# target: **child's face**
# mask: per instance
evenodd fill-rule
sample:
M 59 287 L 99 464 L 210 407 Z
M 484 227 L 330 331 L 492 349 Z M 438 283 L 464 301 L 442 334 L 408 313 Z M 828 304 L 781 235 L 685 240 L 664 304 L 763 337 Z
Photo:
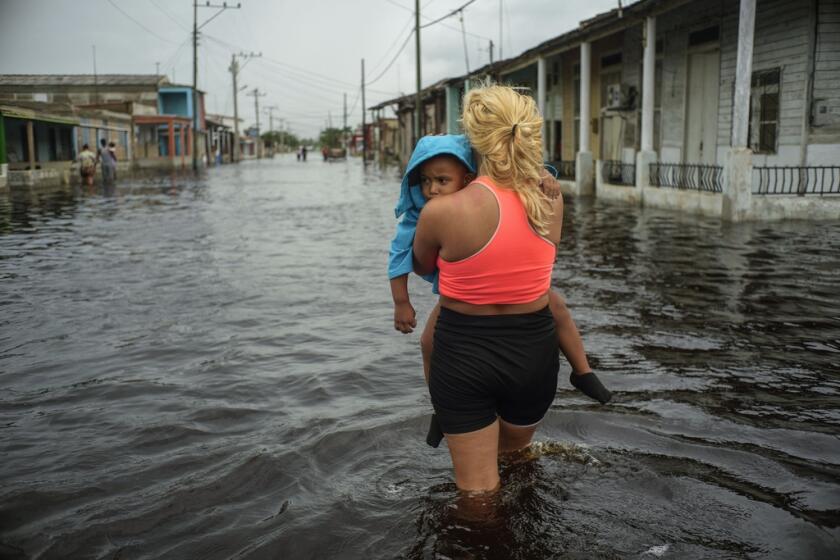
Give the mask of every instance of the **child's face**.
M 465 187 L 473 177 L 468 171 L 465 165 L 452 156 L 437 156 L 422 164 L 420 170 L 420 184 L 423 196 L 428 200 L 434 197 L 452 194 Z

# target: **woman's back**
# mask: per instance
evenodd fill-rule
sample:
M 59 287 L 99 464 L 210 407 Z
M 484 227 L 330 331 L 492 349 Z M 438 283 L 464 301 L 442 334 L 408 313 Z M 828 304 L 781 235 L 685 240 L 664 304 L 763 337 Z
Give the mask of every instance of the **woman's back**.
M 475 214 L 476 227 L 466 230 L 482 233 L 473 236 L 479 240 L 487 239 L 477 250 L 475 240 L 467 247 L 463 247 L 462 235 L 456 235 L 452 240 L 457 246 L 458 251 L 448 251 L 449 240 L 443 239 L 437 263 L 440 274 L 440 294 L 470 304 L 523 304 L 535 301 L 549 290 L 556 248 L 553 242 L 537 234 L 531 226 L 522 203 L 515 191 L 497 186 L 489 176 L 476 178 L 475 185 L 493 195 L 496 208 L 488 208 L 487 204 L 478 207 L 472 212 L 467 211 L 463 220 L 453 222 L 464 226 L 471 214 Z M 496 226 L 488 240 L 487 236 L 487 226 L 495 222 Z

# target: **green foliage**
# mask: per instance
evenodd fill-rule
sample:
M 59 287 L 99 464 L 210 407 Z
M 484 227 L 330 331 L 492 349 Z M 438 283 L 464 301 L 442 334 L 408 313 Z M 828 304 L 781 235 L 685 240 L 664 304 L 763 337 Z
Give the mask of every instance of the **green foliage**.
M 329 148 L 337 148 L 342 146 L 342 140 L 345 134 L 349 137 L 351 133 L 349 127 L 343 130 L 339 128 L 328 128 L 320 132 L 319 141 L 319 145 L 323 147 L 325 146 Z
M 281 131 L 274 131 L 261 134 L 261 137 L 266 146 L 270 147 L 273 146 L 283 146 L 291 148 L 297 148 L 301 142 L 299 138 L 292 133 Z

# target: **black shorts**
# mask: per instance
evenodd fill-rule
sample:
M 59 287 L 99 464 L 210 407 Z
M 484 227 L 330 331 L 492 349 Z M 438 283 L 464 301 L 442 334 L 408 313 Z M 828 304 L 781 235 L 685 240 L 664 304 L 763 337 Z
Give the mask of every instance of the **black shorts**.
M 499 417 L 511 424 L 527 426 L 539 423 L 549 408 L 556 394 L 559 355 L 555 324 L 551 313 L 547 307 L 539 311 L 525 314 L 483 316 L 466 315 L 442 307 L 435 329 L 429 388 L 437 419 L 444 433 L 457 434 L 478 430 L 491 424 Z

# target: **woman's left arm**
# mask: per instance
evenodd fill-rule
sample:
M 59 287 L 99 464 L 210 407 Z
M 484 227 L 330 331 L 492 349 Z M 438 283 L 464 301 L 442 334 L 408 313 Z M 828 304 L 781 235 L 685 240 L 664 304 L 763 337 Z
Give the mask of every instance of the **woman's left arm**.
M 441 245 L 438 234 L 440 230 L 439 223 L 442 208 L 438 200 L 429 200 L 420 214 L 414 239 L 413 247 L 414 265 L 414 272 L 420 275 L 430 274 L 436 270 L 436 261 Z

